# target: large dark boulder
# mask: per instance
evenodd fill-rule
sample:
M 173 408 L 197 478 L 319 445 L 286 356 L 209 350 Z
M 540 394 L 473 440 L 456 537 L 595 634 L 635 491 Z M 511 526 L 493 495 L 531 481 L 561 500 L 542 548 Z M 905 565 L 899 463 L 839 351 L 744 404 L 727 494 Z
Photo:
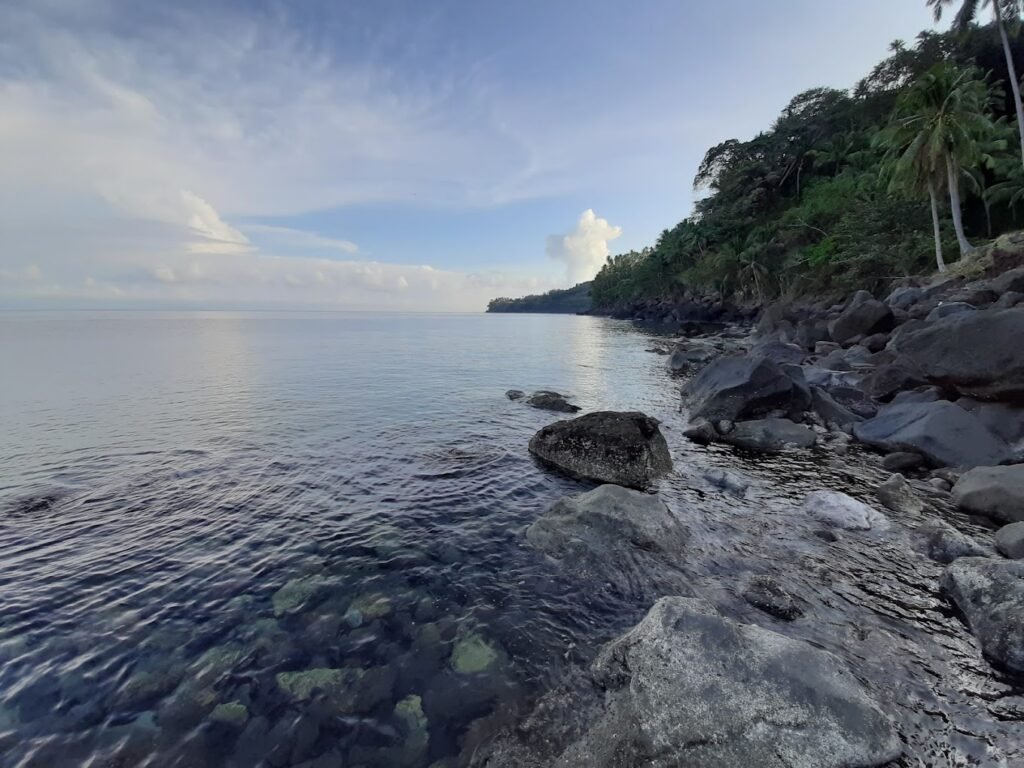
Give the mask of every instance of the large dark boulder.
M 918 387 L 927 383 L 922 374 L 904 359 L 880 366 L 867 375 L 863 381 L 863 387 L 870 396 L 882 401 L 888 401 L 900 392 Z
M 605 647 L 579 683 L 555 690 L 540 701 L 523 728 L 511 729 L 475 754 L 470 765 L 491 768 L 549 768 L 553 766 L 598 768 L 702 766 L 720 768 L 858 768 L 884 765 L 902 755 L 901 743 L 890 722 L 857 679 L 837 657 L 806 642 L 719 616 L 711 605 L 699 599 L 665 597 L 657 601 L 640 624 Z
M 892 310 L 888 305 L 875 299 L 867 291 L 860 291 L 851 298 L 847 306 L 839 316 L 830 323 L 829 329 L 834 341 L 843 344 L 858 336 L 867 336 L 877 333 L 884 333 L 892 330 L 895 322 Z
M 645 488 L 655 479 L 671 471 L 672 463 L 667 444 L 658 426 L 658 421 L 640 412 L 606 412 L 591 413 L 575 419 L 556 422 L 543 428 L 534 435 L 529 444 L 529 451 L 541 460 L 573 475 L 601 482 L 639 488 Z
M 917 367 L 928 380 L 961 393 L 986 400 L 1024 400 L 1024 308 L 961 313 L 927 324 L 923 327 L 899 334 L 894 342 L 896 349 Z
M 639 598 L 653 595 L 661 589 L 680 589 L 683 575 L 674 568 L 681 560 L 690 533 L 658 496 L 613 485 L 603 485 L 591 491 L 558 501 L 553 508 L 528 527 L 526 537 L 531 545 L 556 559 L 577 578 L 615 587 L 620 594 L 629 594 Z
M 854 426 L 854 435 L 861 442 L 886 452 L 907 451 L 922 454 L 935 466 L 970 467 L 999 464 L 1009 456 L 1008 446 L 965 410 L 947 401 L 924 403 L 905 403 L 886 406 L 875 417 Z
M 953 488 L 953 500 L 962 508 L 971 512 L 987 516 L 1004 523 L 1024 522 L 1024 463 L 1010 466 L 978 466 L 962 475 Z
M 842 428 L 862 421 L 863 417 L 841 403 L 828 392 L 820 387 L 811 387 L 812 397 L 812 407 L 815 413 L 829 426 Z
M 979 641 L 983 655 L 994 664 L 1017 674 L 1024 674 L 1024 561 L 1004 561 L 986 558 L 960 558 L 947 568 L 941 580 L 942 591 L 950 598 L 964 616 L 972 632 Z
M 538 409 L 547 410 L 564 413 L 574 413 L 581 410 L 579 406 L 569 403 L 565 396 L 556 392 L 543 390 L 533 393 L 526 401 L 527 405 Z
M 732 356 L 720 358 L 703 369 L 683 389 L 683 394 L 689 405 L 691 419 L 704 418 L 712 422 L 757 417 L 776 409 L 789 409 L 794 395 L 794 382 L 776 363 L 765 358 Z
M 775 340 L 767 340 L 758 343 L 749 352 L 749 357 L 763 357 L 781 365 L 788 364 L 800 365 L 808 355 L 799 345 Z

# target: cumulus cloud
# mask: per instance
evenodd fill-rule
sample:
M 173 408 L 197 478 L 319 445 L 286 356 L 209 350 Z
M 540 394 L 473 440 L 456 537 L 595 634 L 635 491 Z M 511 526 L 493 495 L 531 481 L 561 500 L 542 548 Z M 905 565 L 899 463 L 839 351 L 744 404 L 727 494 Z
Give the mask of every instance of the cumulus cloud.
M 562 235 L 550 235 L 547 240 L 547 253 L 550 258 L 565 263 L 569 280 L 574 284 L 592 279 L 606 262 L 610 253 L 608 244 L 622 235 L 622 228 L 610 224 L 606 219 L 597 217 L 591 208 L 582 213 L 573 232 Z

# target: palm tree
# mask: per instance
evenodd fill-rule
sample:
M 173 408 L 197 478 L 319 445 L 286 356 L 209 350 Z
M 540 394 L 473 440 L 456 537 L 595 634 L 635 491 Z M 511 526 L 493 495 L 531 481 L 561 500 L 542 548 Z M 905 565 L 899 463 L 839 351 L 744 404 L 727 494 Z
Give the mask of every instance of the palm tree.
M 1024 0 L 927 0 L 928 6 L 933 8 L 936 21 L 940 20 L 945 6 L 958 1 L 962 3 L 954 21 L 954 27 L 960 30 L 966 29 L 975 19 L 980 8 L 986 6 L 992 7 L 1002 42 L 1016 112 L 1021 151 L 1021 161 L 1024 166 L 1024 104 L 1021 97 L 1020 85 L 1006 28 L 1006 19 L 1019 19 L 1024 5 Z
M 980 157 L 980 142 L 992 130 L 992 123 L 987 114 L 991 98 L 989 87 L 974 66 L 961 68 L 949 62 L 940 62 L 907 88 L 899 97 L 893 121 L 879 136 L 880 145 L 887 150 L 887 165 L 893 185 L 910 192 L 929 191 L 936 234 L 937 263 L 943 271 L 939 238 L 937 194 L 944 182 L 948 190 L 954 227 L 962 257 L 972 250 L 963 228 L 960 192 L 961 169 L 975 167 Z

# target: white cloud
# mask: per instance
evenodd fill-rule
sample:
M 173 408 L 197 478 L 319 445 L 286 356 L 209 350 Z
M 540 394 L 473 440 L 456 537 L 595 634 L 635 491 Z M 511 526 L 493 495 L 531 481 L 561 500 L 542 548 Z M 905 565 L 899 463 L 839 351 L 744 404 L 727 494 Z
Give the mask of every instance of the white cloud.
M 608 244 L 622 235 L 622 228 L 610 225 L 606 219 L 597 217 L 591 208 L 581 214 L 574 231 L 564 235 L 550 235 L 547 240 L 547 253 L 550 258 L 566 263 L 568 279 L 574 284 L 592 279 L 606 262 L 610 253 Z
M 294 247 L 340 251 L 349 254 L 355 254 L 359 252 L 359 246 L 351 241 L 323 236 L 313 232 L 287 227 L 258 224 L 244 224 L 239 227 L 244 231 L 263 236 L 272 241 Z

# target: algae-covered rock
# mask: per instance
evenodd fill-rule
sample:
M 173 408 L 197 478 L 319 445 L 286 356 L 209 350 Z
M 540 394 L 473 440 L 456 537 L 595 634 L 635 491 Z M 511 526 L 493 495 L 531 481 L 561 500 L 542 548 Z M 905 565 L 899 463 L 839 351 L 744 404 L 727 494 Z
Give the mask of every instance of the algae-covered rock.
M 223 703 L 214 708 L 209 717 L 210 720 L 216 722 L 240 728 L 245 724 L 249 716 L 248 708 L 240 702 L 236 701 L 231 702 Z
M 350 688 L 362 678 L 363 670 L 352 668 L 318 668 L 307 670 L 277 673 L 276 679 L 279 687 L 290 696 L 298 700 L 306 700 L 312 697 L 313 693 L 318 690 L 330 695 Z
M 308 700 L 321 693 L 338 711 L 345 713 L 366 712 L 392 696 L 396 672 L 392 668 L 382 666 L 366 670 L 351 667 L 339 668 L 321 668 L 299 671 L 278 673 L 276 679 L 279 687 L 292 698 L 301 701 Z
M 352 627 L 358 627 L 365 623 L 386 617 L 392 613 L 393 605 L 390 597 L 382 593 L 368 593 L 356 598 L 350 605 L 345 614 L 345 621 Z
M 478 634 L 474 633 L 469 633 L 457 640 L 451 654 L 451 665 L 454 670 L 462 674 L 473 674 L 485 671 L 495 664 L 499 657 L 499 651 L 495 645 Z
M 275 617 L 294 612 L 300 608 L 313 597 L 320 587 L 322 583 L 318 577 L 311 576 L 300 578 L 292 579 L 279 589 L 272 597 L 272 601 Z
M 216 646 L 209 649 L 196 661 L 195 668 L 197 678 L 204 682 L 211 682 L 230 672 L 243 656 L 245 650 L 240 646 L 233 643 L 220 646 Z
M 404 739 L 397 756 L 397 761 L 402 765 L 419 765 L 426 752 L 429 740 L 428 720 L 423 710 L 421 697 L 413 694 L 406 697 L 397 704 L 394 711 L 395 717 L 403 724 Z

